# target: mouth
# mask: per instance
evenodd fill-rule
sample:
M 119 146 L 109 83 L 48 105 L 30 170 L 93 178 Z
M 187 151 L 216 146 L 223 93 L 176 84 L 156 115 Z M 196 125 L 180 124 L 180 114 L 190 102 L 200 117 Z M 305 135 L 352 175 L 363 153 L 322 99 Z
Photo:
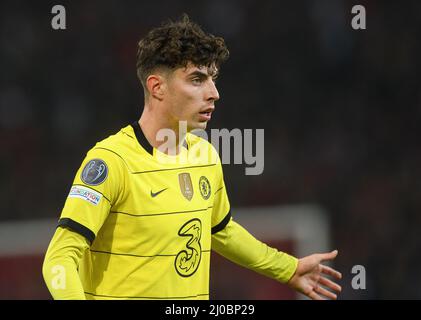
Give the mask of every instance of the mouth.
M 201 112 L 200 111 L 199 116 L 201 120 L 209 121 L 211 118 L 211 116 L 212 112 L 208 112 L 204 111 L 205 112 Z
M 209 121 L 211 118 L 212 112 L 214 111 L 214 107 L 209 107 L 211 108 L 208 108 L 203 111 L 199 112 L 200 118 L 206 121 Z

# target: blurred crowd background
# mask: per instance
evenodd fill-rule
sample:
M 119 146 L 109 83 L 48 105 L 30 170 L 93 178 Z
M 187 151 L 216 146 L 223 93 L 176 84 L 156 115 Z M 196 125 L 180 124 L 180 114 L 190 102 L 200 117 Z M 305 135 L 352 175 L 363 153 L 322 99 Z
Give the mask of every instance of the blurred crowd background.
M 343 273 L 344 299 L 421 299 L 421 242 L 419 238 L 421 227 L 421 126 L 420 53 L 421 2 L 320 0 L 316 1 L 266 1 L 248 0 L 226 1 L 78 1 L 55 3 L 44 1 L 15 1 L 0 2 L 0 199 L 2 204 L 0 222 L 59 216 L 76 171 L 89 148 L 139 117 L 142 111 L 143 93 L 136 77 L 135 62 L 137 42 L 151 28 L 170 18 L 175 19 L 185 12 L 206 30 L 225 38 L 232 56 L 223 67 L 217 84 L 221 96 L 209 128 L 265 128 L 265 170 L 261 176 L 244 176 L 244 165 L 225 165 L 225 179 L 233 207 L 317 203 L 327 210 L 331 223 L 332 246 L 341 252 L 333 265 Z M 354 4 L 363 4 L 367 11 L 367 29 L 358 31 L 351 28 L 351 9 Z M 351 290 L 351 268 L 356 264 L 365 266 L 367 274 L 367 290 Z M 64 4 L 67 16 L 67 30 L 51 29 L 51 9 L 54 4 Z

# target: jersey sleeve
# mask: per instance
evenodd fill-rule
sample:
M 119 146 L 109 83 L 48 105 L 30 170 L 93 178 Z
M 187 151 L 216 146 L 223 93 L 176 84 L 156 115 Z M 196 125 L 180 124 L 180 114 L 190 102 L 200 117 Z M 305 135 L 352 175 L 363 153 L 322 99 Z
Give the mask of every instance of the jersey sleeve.
M 93 148 L 89 151 L 75 177 L 60 217 L 59 226 L 68 228 L 82 235 L 92 243 L 108 215 L 112 206 L 119 200 L 123 184 L 124 176 L 122 160 L 110 150 L 98 149 Z
M 230 205 L 224 180 L 223 171 L 222 167 L 221 162 L 218 155 L 217 161 L 217 165 L 216 184 L 212 214 L 212 234 L 216 233 L 222 230 L 227 225 L 231 218 Z
M 89 244 L 86 238 L 77 233 L 67 229 L 58 227 L 50 243 L 44 259 L 42 271 L 45 282 L 53 298 L 57 300 L 85 300 L 84 290 L 78 272 L 80 262 L 85 251 L 89 248 Z
M 287 283 L 295 273 L 298 265 L 298 259 L 284 252 L 278 250 L 258 240 L 245 229 L 237 223 L 231 219 L 223 230 L 212 236 L 212 249 L 221 255 L 235 263 L 283 283 Z

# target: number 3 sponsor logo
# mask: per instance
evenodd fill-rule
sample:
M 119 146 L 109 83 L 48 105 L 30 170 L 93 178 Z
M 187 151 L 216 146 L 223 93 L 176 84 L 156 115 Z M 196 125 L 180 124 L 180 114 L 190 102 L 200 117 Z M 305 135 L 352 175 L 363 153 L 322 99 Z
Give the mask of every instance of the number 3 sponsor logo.
M 200 241 L 201 239 L 202 227 L 200 219 L 195 218 L 185 223 L 178 231 L 178 235 L 182 237 L 189 237 L 189 240 L 186 244 L 184 249 L 178 253 L 175 259 L 175 268 L 178 274 L 183 277 L 189 277 L 195 273 L 199 266 L 201 259 L 202 254 Z

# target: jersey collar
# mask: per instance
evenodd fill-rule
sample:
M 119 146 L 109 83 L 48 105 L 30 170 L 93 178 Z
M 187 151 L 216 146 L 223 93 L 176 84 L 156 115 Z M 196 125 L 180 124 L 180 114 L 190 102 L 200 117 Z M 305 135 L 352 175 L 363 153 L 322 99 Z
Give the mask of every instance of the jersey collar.
M 131 124 L 132 128 L 133 126 L 134 132 L 139 143 L 147 152 L 153 156 L 153 147 L 146 138 L 138 122 L 139 121 L 135 121 Z M 183 145 L 188 151 L 188 145 L 186 141 L 187 140 L 184 140 Z

